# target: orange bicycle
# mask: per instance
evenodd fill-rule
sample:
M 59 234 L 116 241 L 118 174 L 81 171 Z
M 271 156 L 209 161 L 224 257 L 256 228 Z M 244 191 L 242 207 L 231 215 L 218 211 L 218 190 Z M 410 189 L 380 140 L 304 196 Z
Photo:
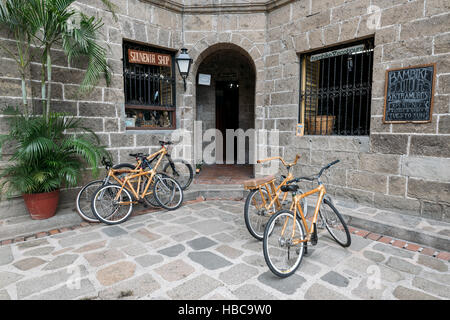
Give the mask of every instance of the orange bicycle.
M 288 193 L 281 190 L 282 187 L 289 181 L 294 178 L 293 174 L 291 172 L 292 167 L 297 164 L 297 162 L 300 156 L 298 154 L 292 163 L 287 163 L 281 156 L 273 157 L 257 161 L 257 163 L 261 163 L 276 160 L 280 160 L 287 170 L 287 176 L 281 176 L 282 182 L 277 186 L 275 185 L 276 177 L 272 175 L 261 178 L 248 180 L 244 182 L 244 188 L 250 191 L 246 199 L 244 210 L 244 218 L 246 226 L 252 236 L 261 241 L 263 237 L 265 227 L 271 215 L 282 208 L 283 204 L 287 203 L 286 198 L 287 200 Z M 306 213 L 307 207 L 306 198 L 302 203 L 302 205 Z
M 331 198 L 326 196 L 326 190 L 320 179 L 324 171 L 340 161 L 338 159 L 322 168 L 317 176 L 311 177 L 302 177 L 291 180 L 281 187 L 282 191 L 288 192 L 292 192 L 292 202 L 289 210 L 281 210 L 271 216 L 264 231 L 263 244 L 263 251 L 265 260 L 271 271 L 276 275 L 280 277 L 287 277 L 291 275 L 296 271 L 300 264 L 303 256 L 307 251 L 307 243 L 311 242 L 312 245 L 316 245 L 318 240 L 317 227 L 317 222 L 319 217 L 335 241 L 345 248 L 351 245 L 351 239 L 349 231 L 345 221 L 333 204 Z M 318 198 L 314 213 L 309 227 L 300 204 L 302 199 L 314 194 L 318 194 Z M 318 187 L 305 193 L 299 193 L 299 186 L 294 184 L 302 180 L 313 181 L 318 181 Z
M 163 158 L 167 153 L 167 149 L 163 146 L 160 150 L 151 155 L 139 154 L 129 154 L 139 160 L 135 169 L 110 169 L 107 176 L 116 180 L 119 184 L 108 184 L 98 189 L 92 197 L 91 206 L 92 211 L 99 221 L 109 224 L 116 224 L 124 222 L 131 215 L 133 204 L 140 202 L 152 204 L 152 199 L 156 200 L 157 206 L 169 210 L 174 210 L 180 207 L 183 201 L 183 191 L 179 183 L 174 179 L 163 173 L 156 172 Z M 119 180 L 115 177 L 120 173 L 128 173 L 125 177 Z M 149 165 L 156 159 L 156 164 L 153 166 Z

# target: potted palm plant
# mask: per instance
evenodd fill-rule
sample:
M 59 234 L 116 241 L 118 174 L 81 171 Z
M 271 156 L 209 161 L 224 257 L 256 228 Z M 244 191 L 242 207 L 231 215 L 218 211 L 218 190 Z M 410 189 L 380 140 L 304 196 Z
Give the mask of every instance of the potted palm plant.
M 80 87 L 80 94 L 88 93 L 103 76 L 109 85 L 110 71 L 107 61 L 107 51 L 97 40 L 99 31 L 103 25 L 101 19 L 86 16 L 74 6 L 75 0 L 0 0 L 0 25 L 10 31 L 17 43 L 17 51 L 3 48 L 16 62 L 22 81 L 23 108 L 8 108 L 6 112 L 9 123 L 9 134 L 0 135 L 0 155 L 2 146 L 8 143 L 12 151 L 9 163 L 0 174 L 0 185 L 2 193 L 9 195 L 22 194 L 32 218 L 41 219 L 49 217 L 55 214 L 58 201 L 60 188 L 75 186 L 82 169 L 87 164 L 96 175 L 99 160 L 107 152 L 99 144 L 97 136 L 90 130 L 82 126 L 80 120 L 63 114 L 51 112 L 52 56 L 52 46 L 57 45 L 63 49 L 69 61 L 80 58 L 87 61 L 85 76 Z M 32 60 L 31 53 L 35 51 L 41 55 L 41 97 L 31 97 L 42 101 L 43 109 L 41 114 L 29 113 L 27 91 L 27 71 Z M 114 15 L 114 7 L 109 0 L 101 0 L 111 11 Z
M 2 190 L 6 190 L 5 194 L 11 195 L 22 194 L 32 219 L 45 219 L 55 215 L 59 197 L 59 191 L 62 186 L 71 187 L 76 186 L 82 169 L 87 165 L 93 170 L 93 175 L 97 174 L 101 158 L 106 154 L 106 150 L 99 145 L 98 137 L 88 129 L 82 126 L 80 120 L 73 117 L 67 117 L 63 114 L 50 112 L 47 117 L 23 114 L 18 110 L 7 109 L 5 112 L 8 116 L 10 128 L 9 134 L 0 136 L 0 145 L 10 142 L 13 152 L 8 165 L 0 174 L 1 182 L 0 186 Z

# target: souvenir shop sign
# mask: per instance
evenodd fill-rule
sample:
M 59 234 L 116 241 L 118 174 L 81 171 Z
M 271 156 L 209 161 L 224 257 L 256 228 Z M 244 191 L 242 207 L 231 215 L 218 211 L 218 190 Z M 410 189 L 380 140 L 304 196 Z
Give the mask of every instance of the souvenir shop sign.
M 156 53 L 129 49 L 128 52 L 128 62 L 135 64 L 143 64 L 159 66 L 164 67 L 171 67 L 171 56 L 167 54 Z
M 424 123 L 431 122 L 432 118 L 433 102 L 435 79 L 435 64 L 429 64 L 404 68 L 392 69 L 386 71 L 384 114 L 383 119 L 384 123 L 404 123 L 408 122 L 419 123 Z

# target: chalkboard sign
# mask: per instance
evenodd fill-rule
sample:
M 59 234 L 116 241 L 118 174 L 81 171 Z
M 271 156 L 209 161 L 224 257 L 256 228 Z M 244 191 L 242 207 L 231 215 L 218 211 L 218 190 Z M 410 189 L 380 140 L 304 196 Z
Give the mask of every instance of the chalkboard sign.
M 420 123 L 424 123 L 431 122 L 432 118 L 433 101 L 435 80 L 435 64 L 429 64 L 404 68 L 390 69 L 386 71 L 385 97 L 383 123 L 405 123 L 409 122 Z

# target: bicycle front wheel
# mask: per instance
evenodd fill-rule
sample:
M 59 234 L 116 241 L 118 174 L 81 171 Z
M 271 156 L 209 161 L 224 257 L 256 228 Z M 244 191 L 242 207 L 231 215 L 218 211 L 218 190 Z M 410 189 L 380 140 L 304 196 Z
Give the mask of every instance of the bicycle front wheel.
M 259 241 L 263 240 L 264 230 L 269 219 L 271 214 L 275 214 L 275 205 L 273 204 L 268 211 L 265 207 L 264 202 L 267 206 L 270 202 L 268 191 L 264 188 L 252 190 L 247 197 L 246 202 L 244 208 L 244 218 L 246 226 L 250 234 Z
M 98 189 L 92 199 L 91 209 L 97 218 L 102 222 L 111 225 L 118 224 L 126 221 L 131 214 L 133 205 L 133 200 L 130 194 L 126 189 L 114 184 L 106 185 Z
M 305 239 L 305 234 L 303 224 L 297 215 L 294 228 L 294 214 L 288 210 L 281 210 L 271 217 L 265 229 L 263 241 L 263 251 L 265 260 L 270 270 L 276 275 L 283 278 L 292 275 L 296 271 L 300 264 L 304 253 L 305 245 L 305 241 L 295 245 L 294 242 L 295 239 Z
M 337 243 L 344 247 L 348 247 L 351 243 L 351 239 L 349 230 L 345 221 L 341 215 L 331 202 L 327 199 L 324 199 L 321 207 L 319 211 L 320 216 L 325 225 L 326 228 Z
M 163 172 L 168 175 L 177 180 L 183 190 L 185 190 L 189 187 L 192 182 L 193 178 L 193 170 L 191 165 L 185 161 L 177 159 L 171 162 L 169 162 L 164 165 Z
M 153 195 L 159 205 L 165 209 L 170 210 L 174 210 L 180 207 L 183 201 L 183 191 L 179 183 L 174 179 L 167 176 L 155 175 L 155 180 L 153 188 Z
M 76 199 L 76 209 L 81 218 L 88 222 L 100 222 L 92 211 L 91 206 L 92 198 L 97 190 L 104 185 L 104 180 L 96 180 L 90 182 L 83 187 L 79 192 Z
M 89 222 L 99 222 L 99 221 L 91 209 L 92 198 L 97 190 L 102 186 L 108 184 L 107 179 L 103 180 L 95 180 L 90 182 L 83 187 L 79 192 L 76 199 L 76 209 L 78 214 L 85 220 Z M 134 165 L 126 163 L 122 163 L 117 165 L 113 166 L 113 169 L 134 169 Z M 117 177 L 120 179 L 126 176 L 128 174 L 125 172 L 117 175 Z

